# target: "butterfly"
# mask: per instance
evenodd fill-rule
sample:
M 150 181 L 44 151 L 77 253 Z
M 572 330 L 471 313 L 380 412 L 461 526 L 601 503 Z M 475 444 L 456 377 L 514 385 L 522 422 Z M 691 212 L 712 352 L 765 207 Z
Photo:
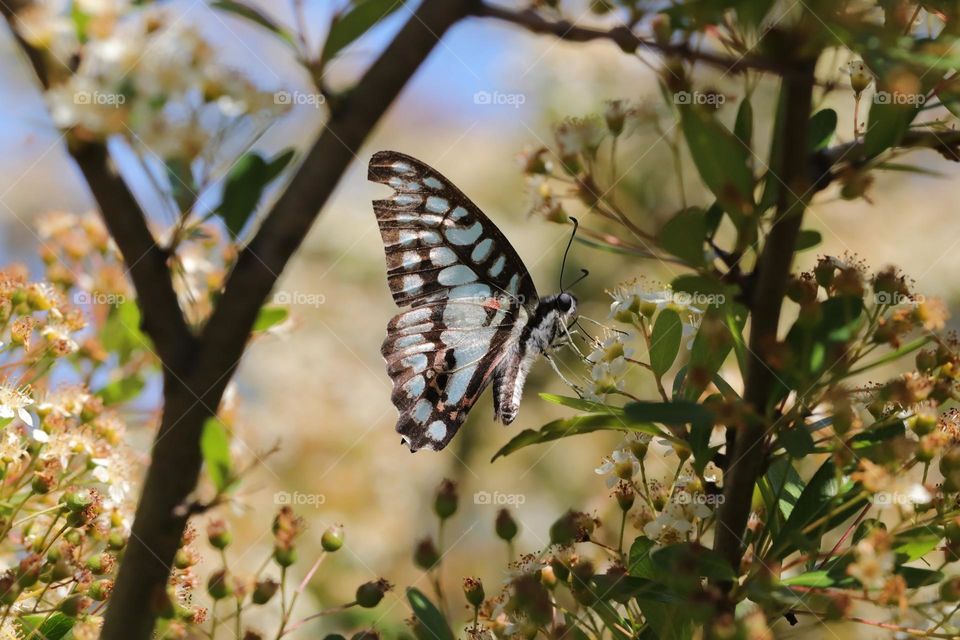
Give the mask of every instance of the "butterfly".
M 388 286 L 398 307 L 409 307 L 390 320 L 381 351 L 393 383 L 392 400 L 399 413 L 396 430 L 410 450 L 429 449 L 438 451 L 447 446 L 486 387 L 492 383 L 495 419 L 509 425 L 517 416 L 525 381 L 534 362 L 565 334 L 568 322 L 576 316 L 577 300 L 566 291 L 540 299 L 526 267 L 501 231 L 455 186 L 434 169 L 416 159 L 394 151 L 380 151 L 369 160 L 368 179 L 394 188 L 393 196 L 372 202 L 386 254 Z

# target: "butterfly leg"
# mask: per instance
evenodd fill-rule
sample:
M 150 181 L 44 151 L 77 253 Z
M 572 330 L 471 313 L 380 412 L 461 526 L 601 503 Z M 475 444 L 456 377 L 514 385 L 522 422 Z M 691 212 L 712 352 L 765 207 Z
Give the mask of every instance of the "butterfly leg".
M 582 389 L 578 386 L 566 378 L 560 370 L 552 354 L 548 353 L 544 354 L 544 356 L 555 372 L 565 384 L 575 391 L 578 395 L 578 396 L 582 398 Z

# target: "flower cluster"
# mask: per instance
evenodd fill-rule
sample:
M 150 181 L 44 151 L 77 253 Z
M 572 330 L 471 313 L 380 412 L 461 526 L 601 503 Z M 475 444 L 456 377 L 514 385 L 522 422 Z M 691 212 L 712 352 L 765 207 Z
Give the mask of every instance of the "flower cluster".
M 167 160 L 188 163 L 212 149 L 218 132 L 240 117 L 283 112 L 285 105 L 277 104 L 272 93 L 261 91 L 242 73 L 217 59 L 214 48 L 196 28 L 180 20 L 163 8 L 151 7 L 134 11 L 133 2 L 91 2 L 64 3 L 48 0 L 34 3 L 18 14 L 17 29 L 26 41 L 46 54 L 53 78 L 47 96 L 54 122 L 80 140 L 100 140 L 115 133 Z

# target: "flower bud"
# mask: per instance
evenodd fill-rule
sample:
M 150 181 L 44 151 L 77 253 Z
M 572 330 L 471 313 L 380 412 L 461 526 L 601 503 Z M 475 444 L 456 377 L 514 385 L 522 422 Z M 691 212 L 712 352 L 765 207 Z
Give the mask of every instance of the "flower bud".
M 88 608 L 91 603 L 91 598 L 78 594 L 72 594 L 61 601 L 57 607 L 60 612 L 69 617 L 75 617 Z
M 433 569 L 440 561 L 440 556 L 431 538 L 427 537 L 418 542 L 414 552 L 414 562 L 420 568 L 426 571 Z
M 297 559 L 297 553 L 294 547 L 285 547 L 277 545 L 274 550 L 273 557 L 279 566 L 284 567 L 288 567 L 294 564 Z
M 382 600 L 386 592 L 392 590 L 392 585 L 384 579 L 380 579 L 376 581 L 371 581 L 360 585 L 357 589 L 355 598 L 358 605 L 364 608 L 372 608 L 378 605 Z
M 115 531 L 110 533 L 107 543 L 108 548 L 115 551 L 123 549 L 126 545 L 126 540 L 122 533 Z
M 221 519 L 215 519 L 208 522 L 207 533 L 208 541 L 214 548 L 222 550 L 226 548 L 232 540 L 232 535 L 228 529 L 225 521 Z
M 851 60 L 848 66 L 851 82 L 851 86 L 857 96 L 858 96 L 869 86 L 873 79 L 873 77 L 862 60 Z
M 334 552 L 340 549 L 344 543 L 344 532 L 341 525 L 334 525 L 327 528 L 321 536 L 321 545 L 324 550 L 330 552 Z
M 503 540 L 509 542 L 517 535 L 519 528 L 516 522 L 512 517 L 509 511 L 505 508 L 498 511 L 495 522 L 495 531 L 498 537 Z
M 279 583 L 269 578 L 256 581 L 252 597 L 253 604 L 261 605 L 265 604 L 271 600 L 279 588 Z
M 434 511 L 441 520 L 446 520 L 456 513 L 458 506 L 458 494 L 456 484 L 452 481 L 448 479 L 443 479 L 439 486 L 435 497 L 434 506 Z
M 95 582 L 88 589 L 87 594 L 94 600 L 102 602 L 108 600 L 112 592 L 114 584 L 113 580 L 107 579 L 103 579 Z
M 919 371 L 923 373 L 928 373 L 934 370 L 938 365 L 937 358 L 935 352 L 931 350 L 920 350 L 916 357 L 916 366 Z
M 208 580 L 207 589 L 210 596 L 215 600 L 225 599 L 233 594 L 233 589 L 229 579 L 229 575 L 226 570 L 222 569 L 213 573 Z
M 941 600 L 948 602 L 956 602 L 960 601 L 960 576 L 953 576 L 941 583 L 939 590 Z
M 631 485 L 624 483 L 620 483 L 614 493 L 614 495 L 621 510 L 625 513 L 631 509 L 635 501 L 635 493 Z
M 61 502 L 72 512 L 78 512 L 90 505 L 93 501 L 89 490 L 72 488 L 66 491 L 61 498 Z
M 470 577 L 464 579 L 463 587 L 465 597 L 468 603 L 477 608 L 482 604 L 485 598 L 485 594 L 483 586 L 479 578 L 468 578 Z
M 574 543 L 588 540 L 594 528 L 595 524 L 592 519 L 585 513 L 569 510 L 551 525 L 549 533 L 551 544 L 566 546 Z

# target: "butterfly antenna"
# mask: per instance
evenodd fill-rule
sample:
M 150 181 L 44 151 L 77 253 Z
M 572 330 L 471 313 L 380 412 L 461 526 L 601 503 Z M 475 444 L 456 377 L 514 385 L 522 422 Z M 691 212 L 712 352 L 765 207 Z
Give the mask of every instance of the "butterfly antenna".
M 574 239 L 577 233 L 579 226 L 579 221 L 574 217 L 570 217 L 570 219 L 573 224 L 573 230 L 566 246 L 563 257 L 559 277 L 560 292 L 567 290 L 563 286 L 563 277 L 565 270 L 566 261 Z

